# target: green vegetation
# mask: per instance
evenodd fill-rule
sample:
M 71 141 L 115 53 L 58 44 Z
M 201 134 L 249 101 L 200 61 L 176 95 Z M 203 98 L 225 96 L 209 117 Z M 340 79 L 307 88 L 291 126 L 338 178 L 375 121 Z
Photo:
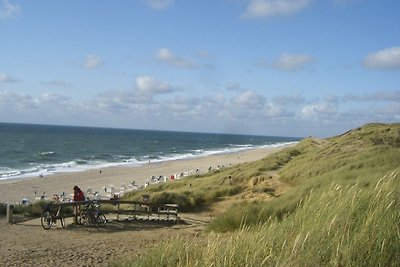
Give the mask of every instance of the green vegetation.
M 336 137 L 323 140 L 308 138 L 300 142 L 296 147 L 287 149 L 259 161 L 240 165 L 205 175 L 190 178 L 152 188 L 147 191 L 155 197 L 160 194 L 158 201 L 166 200 L 173 202 L 181 198 L 186 209 L 192 209 L 199 205 L 206 205 L 225 197 L 240 199 L 249 194 L 270 196 L 266 201 L 262 198 L 251 198 L 239 201 L 209 225 L 206 236 L 196 238 L 196 242 L 179 238 L 171 240 L 153 249 L 128 266 L 308 266 L 400 266 L 400 170 L 400 124 L 369 124 Z M 277 193 L 282 187 L 286 190 L 283 194 Z
M 26 217 L 37 217 L 41 215 L 43 208 L 43 206 L 46 204 L 42 201 L 40 201 L 33 204 L 27 205 L 14 205 L 14 208 L 13 213 L 15 214 L 22 215 Z M 6 215 L 7 204 L 3 203 L 0 203 L 0 215 Z
M 322 194 L 316 194 L 312 192 L 304 199 L 300 208 L 282 220 L 271 217 L 269 221 L 253 227 L 244 226 L 233 234 L 210 234 L 205 242 L 195 243 L 191 240 L 178 238 L 164 243 L 144 256 L 130 266 L 284 266 L 397 266 L 400 262 L 400 240 L 398 223 L 400 207 L 398 199 L 400 189 L 398 181 L 398 173 L 393 173 L 383 178 L 369 190 L 359 189 L 357 185 L 343 187 L 334 183 Z
M 13 214 L 20 215 L 24 217 L 30 218 L 35 217 L 40 217 L 42 213 L 43 209 L 49 202 L 50 201 L 40 201 L 36 202 L 32 203 L 34 204 L 24 205 L 20 204 L 14 205 Z M 6 215 L 6 211 L 7 207 L 5 203 L 0 203 L 0 215 Z M 69 215 L 73 214 L 73 210 L 72 207 L 65 207 L 63 210 L 63 214 L 68 215 Z
M 271 172 L 276 170 L 291 160 L 294 156 L 298 156 L 300 152 L 294 148 L 289 148 L 269 157 L 256 162 L 252 162 L 238 165 L 228 168 L 224 168 L 220 170 L 215 170 L 206 174 L 201 175 L 197 175 L 174 181 L 173 183 L 163 183 L 150 186 L 143 190 L 129 193 L 124 196 L 124 200 L 142 201 L 142 195 L 149 195 L 151 203 L 157 204 L 164 203 L 178 203 L 180 211 L 195 211 L 220 200 L 226 197 L 237 195 L 248 190 L 255 192 L 262 192 L 271 195 L 275 195 L 274 185 L 270 184 Z
M 386 125 L 371 124 L 349 132 L 344 135 L 324 140 L 318 140 L 311 138 L 304 139 L 295 147 L 302 154 L 294 158 L 279 170 L 280 181 L 288 183 L 293 187 L 279 198 L 266 202 L 241 203 L 241 208 L 232 207 L 209 225 L 209 229 L 215 231 L 226 231 L 238 229 L 243 225 L 252 225 L 267 221 L 271 216 L 280 219 L 294 211 L 302 205 L 302 201 L 312 190 L 316 194 L 321 194 L 333 183 L 343 186 L 356 185 L 367 190 L 382 177 L 399 166 L 400 158 L 400 124 Z M 376 139 L 381 140 L 376 145 Z

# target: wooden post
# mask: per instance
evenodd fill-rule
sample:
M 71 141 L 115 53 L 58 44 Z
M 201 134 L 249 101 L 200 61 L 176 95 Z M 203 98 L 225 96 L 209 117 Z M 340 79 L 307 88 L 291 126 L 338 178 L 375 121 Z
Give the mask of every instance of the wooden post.
M 6 221 L 9 225 L 10 224 L 13 222 L 13 212 L 14 206 L 13 204 L 9 204 L 8 202 L 6 210 Z
M 78 224 L 78 207 L 76 203 L 73 204 L 74 214 L 74 224 Z
M 120 208 L 120 204 L 118 201 L 117 208 L 117 221 L 119 221 L 119 214 Z

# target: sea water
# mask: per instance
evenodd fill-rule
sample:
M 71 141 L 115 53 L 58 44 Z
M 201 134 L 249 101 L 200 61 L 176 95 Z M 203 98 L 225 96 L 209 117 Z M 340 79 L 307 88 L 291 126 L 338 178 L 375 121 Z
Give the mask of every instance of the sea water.
M 206 156 L 211 154 L 230 153 L 261 147 L 270 147 L 279 146 L 298 141 L 300 138 L 225 134 L 201 133 L 121 129 L 85 127 L 39 125 L 4 123 L 0 123 L 0 179 L 20 178 L 52 174 L 60 172 L 72 172 L 90 169 L 121 165 L 139 166 L 145 163 L 184 159 Z

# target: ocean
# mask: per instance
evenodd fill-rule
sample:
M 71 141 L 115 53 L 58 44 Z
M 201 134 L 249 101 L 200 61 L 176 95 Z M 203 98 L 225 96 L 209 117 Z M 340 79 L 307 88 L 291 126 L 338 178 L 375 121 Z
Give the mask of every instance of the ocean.
M 86 127 L 59 126 L 5 123 L 0 123 L 0 179 L 23 178 L 65 172 L 73 172 L 91 169 L 122 165 L 139 166 L 149 162 L 158 162 L 199 157 L 215 154 L 226 153 L 232 153 L 255 148 L 279 146 L 299 141 L 300 138 L 227 134 L 181 132 L 121 129 Z

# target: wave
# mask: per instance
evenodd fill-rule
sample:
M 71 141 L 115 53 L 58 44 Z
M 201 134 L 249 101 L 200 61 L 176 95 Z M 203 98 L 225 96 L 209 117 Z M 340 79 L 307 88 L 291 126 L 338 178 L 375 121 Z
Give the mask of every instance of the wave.
M 235 153 L 248 150 L 260 148 L 270 148 L 283 146 L 298 143 L 297 140 L 293 142 L 282 142 L 256 146 L 249 144 L 238 145 L 236 144 L 230 144 L 226 147 L 207 150 L 201 149 L 197 149 L 179 152 L 175 151 L 169 154 L 158 153 L 136 157 L 137 158 L 127 155 L 112 155 L 108 156 L 104 155 L 94 156 L 89 156 L 90 159 L 76 159 L 68 162 L 49 164 L 39 164 L 25 168 L 15 169 L 4 167 L 0 167 L 0 180 L 19 178 L 25 178 L 56 174 L 57 173 L 78 172 L 93 169 L 98 169 L 117 166 L 141 166 L 149 163 L 158 163 L 168 161 L 183 160 L 209 156 L 211 155 Z M 54 155 L 54 152 L 49 151 L 41 153 L 45 155 Z

